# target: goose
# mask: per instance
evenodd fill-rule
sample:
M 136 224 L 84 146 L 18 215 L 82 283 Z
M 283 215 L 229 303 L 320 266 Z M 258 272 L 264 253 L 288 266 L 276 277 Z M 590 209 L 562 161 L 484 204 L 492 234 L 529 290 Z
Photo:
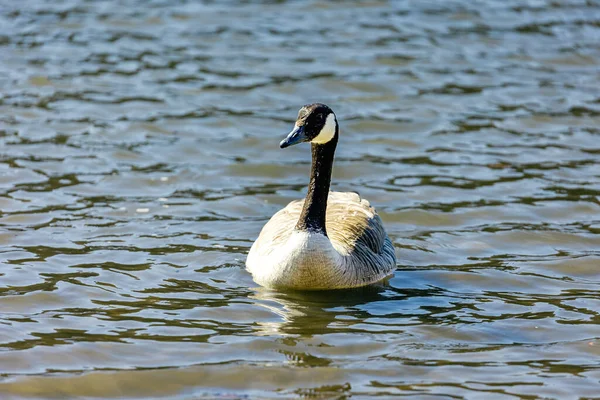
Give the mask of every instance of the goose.
M 305 199 L 293 201 L 272 216 L 262 229 L 247 256 L 246 267 L 256 283 L 267 288 L 294 290 L 320 290 L 354 288 L 371 284 L 389 277 L 396 268 L 396 260 L 394 248 L 375 209 L 355 192 L 330 192 L 330 187 L 334 154 L 339 138 L 339 128 L 336 115 L 326 104 L 316 103 L 301 107 L 294 128 L 279 144 L 282 149 L 304 142 L 310 142 L 312 150 L 312 163 L 307 195 Z

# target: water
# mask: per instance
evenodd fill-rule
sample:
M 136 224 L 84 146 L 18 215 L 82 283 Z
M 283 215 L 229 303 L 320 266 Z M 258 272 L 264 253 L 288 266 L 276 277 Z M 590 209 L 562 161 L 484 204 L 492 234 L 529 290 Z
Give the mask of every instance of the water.
M 594 397 L 600 393 L 600 3 L 593 1 L 310 2 L 75 1 L 25 0 L 0 4 L 0 395 L 4 399 L 88 396 L 92 398 L 345 398 L 388 397 L 493 399 Z M 277 144 L 291 128 L 299 106 L 317 100 L 331 105 L 343 127 L 334 170 L 334 190 L 357 190 L 377 207 L 397 250 L 398 269 L 388 284 L 356 291 L 298 294 L 259 289 L 244 268 L 246 254 L 262 226 L 275 211 L 305 193 L 311 155 L 306 145 L 280 151 Z

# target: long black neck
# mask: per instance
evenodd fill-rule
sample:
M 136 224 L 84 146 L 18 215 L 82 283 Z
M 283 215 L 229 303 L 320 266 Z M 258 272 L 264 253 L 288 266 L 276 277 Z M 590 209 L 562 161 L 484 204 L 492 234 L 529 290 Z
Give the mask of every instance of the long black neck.
M 327 201 L 329 193 L 334 155 L 338 140 L 338 129 L 336 126 L 336 132 L 334 138 L 325 144 L 311 144 L 312 148 L 312 162 L 310 179 L 308 191 L 301 215 L 296 225 L 296 229 L 302 231 L 318 232 L 326 236 L 326 215 Z

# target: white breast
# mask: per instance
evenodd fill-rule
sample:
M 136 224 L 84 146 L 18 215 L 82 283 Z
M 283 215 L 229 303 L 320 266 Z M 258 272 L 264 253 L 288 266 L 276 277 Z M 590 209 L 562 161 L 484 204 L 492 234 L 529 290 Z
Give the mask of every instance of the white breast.
M 345 264 L 343 258 L 333 247 L 328 237 L 317 233 L 293 231 L 285 245 L 280 247 L 268 255 L 262 255 L 251 249 L 247 261 L 247 268 L 257 283 L 267 287 L 292 288 L 322 288 L 339 286 L 345 275 L 340 269 Z

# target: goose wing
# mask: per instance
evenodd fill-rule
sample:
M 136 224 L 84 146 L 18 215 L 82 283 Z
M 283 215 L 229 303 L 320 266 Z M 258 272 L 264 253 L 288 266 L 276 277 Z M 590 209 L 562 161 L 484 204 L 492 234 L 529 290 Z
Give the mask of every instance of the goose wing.
M 304 199 L 291 201 L 286 207 L 280 210 L 272 216 L 270 220 L 263 227 L 257 239 L 251 249 L 263 255 L 268 255 L 278 248 L 285 245 L 294 229 L 302 210 Z
M 381 220 L 375 210 L 366 199 L 361 199 L 357 193 L 349 192 L 330 192 L 327 209 L 326 222 L 326 227 L 328 235 L 332 243 L 337 250 L 347 254 L 354 252 L 357 247 L 367 249 L 376 254 L 381 254 L 383 250 L 387 236 Z
M 357 193 L 349 192 L 329 192 L 326 220 L 326 227 L 327 233 L 334 247 L 342 254 L 349 255 L 353 253 L 356 248 L 376 254 L 382 254 L 389 240 L 385 231 L 381 220 L 374 209 L 367 200 L 361 198 Z M 304 199 L 293 201 L 273 216 L 263 228 L 253 247 L 260 250 L 261 254 L 268 254 L 280 246 L 285 245 L 299 218 L 304 204 Z

